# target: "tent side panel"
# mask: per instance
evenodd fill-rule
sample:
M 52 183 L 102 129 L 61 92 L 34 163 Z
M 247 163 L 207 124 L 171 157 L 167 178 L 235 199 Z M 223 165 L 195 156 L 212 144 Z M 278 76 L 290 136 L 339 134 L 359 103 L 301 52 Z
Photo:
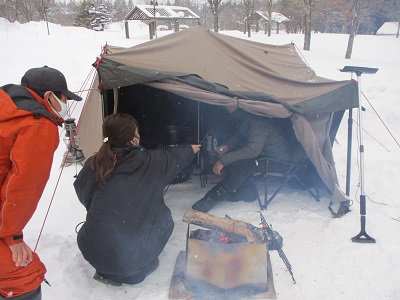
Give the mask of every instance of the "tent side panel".
M 89 93 L 78 124 L 77 132 L 80 138 L 80 147 L 84 154 L 86 159 L 91 156 L 95 154 L 102 145 L 102 125 L 103 121 L 102 100 L 101 95 L 97 89 L 94 88 L 98 86 L 98 76 L 97 74 L 91 87 L 92 88 Z

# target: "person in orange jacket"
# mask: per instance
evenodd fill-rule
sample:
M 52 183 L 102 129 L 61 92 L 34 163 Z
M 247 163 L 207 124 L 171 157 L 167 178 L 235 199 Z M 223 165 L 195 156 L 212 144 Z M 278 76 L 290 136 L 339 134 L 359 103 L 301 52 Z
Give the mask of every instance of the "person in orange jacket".
M 61 72 L 47 66 L 28 70 L 21 80 L 21 85 L 10 84 L 0 87 L 0 254 L 0 299 L 24 299 L 37 300 L 41 299 L 41 284 L 44 280 L 46 268 L 39 258 L 24 241 L 22 231 L 32 216 L 37 206 L 49 177 L 54 153 L 58 146 L 59 140 L 58 126 L 62 126 L 67 112 L 67 100 L 72 99 L 80 102 L 82 98 L 68 90 L 65 77 Z

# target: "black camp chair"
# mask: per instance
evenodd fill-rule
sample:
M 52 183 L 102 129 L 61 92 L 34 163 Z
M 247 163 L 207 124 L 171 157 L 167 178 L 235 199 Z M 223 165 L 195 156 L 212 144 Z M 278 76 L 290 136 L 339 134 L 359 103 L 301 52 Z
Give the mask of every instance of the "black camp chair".
M 263 205 L 259 199 L 259 202 L 261 210 L 265 210 L 271 202 L 277 195 L 281 191 L 284 186 L 291 182 L 292 184 L 297 183 L 305 190 L 307 190 L 312 197 L 318 202 L 320 201 L 320 197 L 318 187 L 314 186 L 316 192 L 314 193 L 309 185 L 304 182 L 300 173 L 305 170 L 309 170 L 311 163 L 308 159 L 303 159 L 297 163 L 280 161 L 272 158 L 264 157 L 259 157 L 257 160 L 259 168 L 259 175 L 263 176 L 264 182 L 264 201 Z M 268 192 L 269 188 L 269 176 L 279 177 L 281 179 L 278 186 L 269 198 Z

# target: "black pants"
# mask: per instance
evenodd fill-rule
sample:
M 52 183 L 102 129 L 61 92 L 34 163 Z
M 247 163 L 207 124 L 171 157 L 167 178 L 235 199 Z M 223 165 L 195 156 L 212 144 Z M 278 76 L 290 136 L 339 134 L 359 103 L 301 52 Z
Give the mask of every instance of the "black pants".
M 223 172 L 225 172 L 225 176 L 223 180 L 217 184 L 216 188 L 220 186 L 224 186 L 223 187 L 227 193 L 233 195 L 242 185 L 244 183 L 249 179 L 256 173 L 257 169 L 256 163 L 254 159 L 250 160 L 241 160 L 234 163 L 228 166 L 223 168 Z

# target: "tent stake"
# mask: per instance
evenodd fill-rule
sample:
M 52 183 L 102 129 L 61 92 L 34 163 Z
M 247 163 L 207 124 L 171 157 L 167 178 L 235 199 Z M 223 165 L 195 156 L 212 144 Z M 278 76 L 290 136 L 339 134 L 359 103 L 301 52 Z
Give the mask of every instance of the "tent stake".
M 361 230 L 359 234 L 350 239 L 354 242 L 365 243 L 374 243 L 377 241 L 368 235 L 365 230 L 366 218 L 366 198 L 364 190 L 364 149 L 363 140 L 362 117 L 362 109 L 361 86 L 361 76 L 363 73 L 368 74 L 374 74 L 379 70 L 376 68 L 371 68 L 352 66 L 346 66 L 339 71 L 344 72 L 353 72 L 357 75 L 359 104 L 358 107 L 358 119 L 359 140 L 360 162 L 360 184 L 361 188 L 360 199 Z

